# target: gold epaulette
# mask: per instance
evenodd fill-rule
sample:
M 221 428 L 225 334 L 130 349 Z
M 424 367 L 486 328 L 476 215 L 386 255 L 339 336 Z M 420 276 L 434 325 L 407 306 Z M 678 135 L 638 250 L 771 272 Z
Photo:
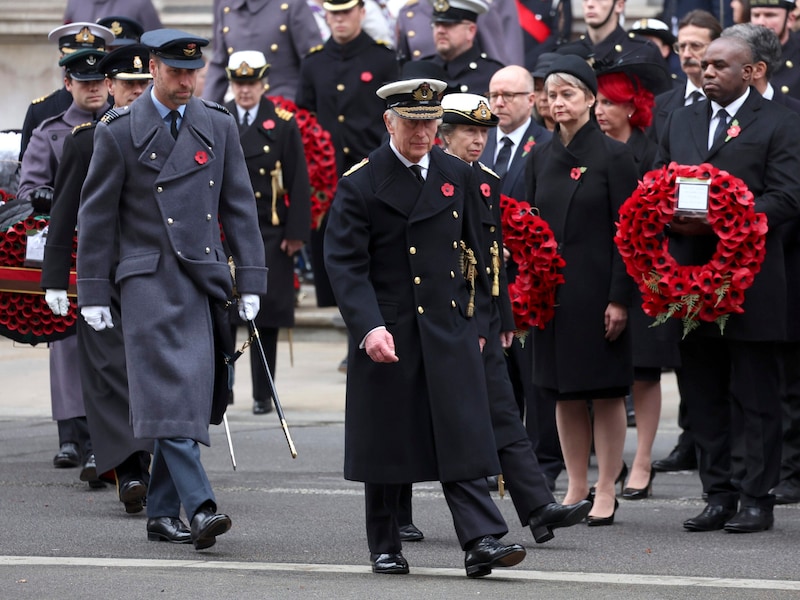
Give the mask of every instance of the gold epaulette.
M 95 124 L 92 122 L 87 122 L 78 125 L 74 127 L 72 131 L 72 135 L 74 135 L 79 131 L 86 128 L 91 127 Z
M 402 7 L 410 7 L 415 5 L 418 4 L 419 0 L 410 0 Z
M 31 104 L 37 104 L 42 102 L 48 98 L 49 96 L 50 95 L 46 95 L 32 100 Z
M 389 42 L 385 40 L 380 39 L 376 39 L 375 42 L 378 45 L 383 46 L 389 48 Z
M 479 161 L 479 165 L 482 170 L 488 173 L 498 179 L 500 179 L 500 176 L 495 172 L 491 169 Z
M 286 121 L 290 121 L 293 117 L 294 113 L 288 110 L 281 107 L 275 106 L 275 112 L 278 117 Z
M 324 47 L 323 43 L 318 45 L 313 47 L 309 49 L 309 54 L 312 54 L 321 51 Z
M 345 172 L 343 173 L 342 177 L 348 176 L 356 171 L 361 168 L 369 162 L 369 157 L 365 158 L 360 162 L 354 165 L 349 169 Z

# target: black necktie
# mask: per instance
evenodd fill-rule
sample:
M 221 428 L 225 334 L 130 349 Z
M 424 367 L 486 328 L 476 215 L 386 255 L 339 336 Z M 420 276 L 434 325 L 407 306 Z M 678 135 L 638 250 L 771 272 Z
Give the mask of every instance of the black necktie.
M 700 91 L 696 90 L 690 94 L 689 99 L 689 103 L 690 105 L 700 101 L 705 98 L 704 97 Z
M 501 140 L 502 144 L 503 144 L 497 156 L 493 169 L 498 176 L 502 178 L 508 170 L 508 165 L 511 154 L 511 147 L 513 143 L 506 135 Z
M 180 116 L 180 113 L 176 110 L 172 110 L 169 114 L 171 120 L 170 125 L 170 132 L 173 138 L 177 140 L 178 134 L 178 127 L 177 123 Z
M 415 177 L 420 183 L 424 184 L 425 180 L 422 174 L 422 168 L 419 164 L 414 164 L 409 167 L 410 171 L 411 170 Z
M 717 127 L 715 131 L 713 140 L 712 147 L 725 138 L 727 129 L 727 120 L 728 114 L 724 109 L 720 109 L 718 113 L 716 118 L 718 119 Z
M 249 111 L 246 111 L 244 114 L 242 122 L 243 127 L 247 127 L 249 124 Z

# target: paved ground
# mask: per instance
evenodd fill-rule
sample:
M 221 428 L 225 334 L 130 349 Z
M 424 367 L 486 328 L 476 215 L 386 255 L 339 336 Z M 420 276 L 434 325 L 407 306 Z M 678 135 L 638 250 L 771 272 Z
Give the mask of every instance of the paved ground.
M 524 543 L 529 557 L 515 569 L 499 570 L 484 580 L 468 580 L 440 488 L 434 484 L 415 485 L 415 521 L 426 533 L 426 540 L 403 549 L 413 568 L 410 576 L 376 576 L 369 572 L 363 524 L 363 486 L 342 480 L 344 376 L 335 369 L 346 351 L 343 333 L 330 327 L 331 311 L 318 311 L 304 304 L 299 321 L 315 327 L 298 327 L 293 334 L 294 367 L 289 366 L 288 341 L 280 344 L 277 382 L 299 456 L 292 460 L 274 414 L 255 416 L 250 413 L 248 360 L 239 361 L 235 403 L 229 413 L 239 470 L 232 471 L 222 428 L 212 427 L 212 447 L 202 453 L 222 509 L 232 516 L 235 527 L 207 552 L 193 552 L 192 547 L 146 542 L 143 515 L 125 515 L 111 488 L 93 492 L 77 479 L 77 470 L 54 470 L 50 464 L 57 445 L 55 424 L 50 420 L 47 351 L 0 340 L 0 512 L 3 528 L 0 538 L 0 599 L 139 598 L 233 599 L 248 598 L 465 598 L 489 595 L 510 598 L 800 598 L 800 569 L 797 562 L 800 533 L 800 506 L 776 508 L 776 530 L 756 535 L 694 534 L 684 532 L 679 523 L 703 509 L 696 472 L 658 475 L 653 499 L 622 503 L 614 527 L 590 529 L 584 526 L 558 531 L 555 541 L 536 546 L 527 530 L 520 527 L 508 497 L 497 501 L 511 529 L 507 539 Z M 677 404 L 673 377 L 665 378 L 665 404 L 655 453 L 658 457 L 670 451 L 676 437 L 675 415 Z M 635 446 L 635 431 L 629 428 L 625 456 L 630 464 Z

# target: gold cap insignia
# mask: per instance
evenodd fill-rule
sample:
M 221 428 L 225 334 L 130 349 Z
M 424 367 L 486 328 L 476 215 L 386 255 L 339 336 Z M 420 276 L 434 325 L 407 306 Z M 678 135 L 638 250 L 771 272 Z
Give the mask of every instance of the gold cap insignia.
M 183 54 L 188 57 L 194 56 L 197 52 L 197 44 L 193 43 L 189 43 L 185 49 L 183 50 Z
M 491 112 L 489 108 L 485 102 L 480 102 L 478 107 L 472 111 L 472 115 L 475 119 L 479 120 L 488 121 L 491 119 Z
M 88 27 L 84 27 L 75 37 L 76 42 L 93 44 L 95 40 L 95 36 L 91 32 Z
M 446 12 L 450 7 L 448 0 L 435 0 L 432 4 L 434 11 L 439 13 Z
M 247 62 L 243 61 L 240 65 L 234 72 L 236 76 L 241 77 L 249 77 L 253 76 L 255 72 L 253 68 L 249 66 Z
M 111 30 L 115 35 L 116 36 L 118 36 L 123 33 L 123 29 L 119 21 L 115 21 L 111 24 L 110 28 Z
M 133 67 L 136 69 L 142 69 L 143 67 L 143 63 L 140 57 L 138 56 L 134 56 L 133 63 Z
M 412 92 L 412 98 L 417 101 L 427 101 L 433 99 L 433 93 L 431 89 L 429 84 L 427 82 L 423 83 L 417 88 Z

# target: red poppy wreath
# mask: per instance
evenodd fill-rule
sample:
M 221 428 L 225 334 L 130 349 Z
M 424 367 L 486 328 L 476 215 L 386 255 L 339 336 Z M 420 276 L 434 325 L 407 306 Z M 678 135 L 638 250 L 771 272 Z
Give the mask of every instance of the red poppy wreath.
M 629 273 L 633 277 L 642 293 L 644 313 L 656 319 L 654 325 L 663 324 L 671 317 L 682 319 L 684 336 L 704 322 L 715 322 L 723 333 L 729 315 L 744 312 L 745 291 L 751 286 L 764 261 L 766 235 L 768 228 L 766 215 L 755 212 L 753 195 L 742 180 L 707 164 L 691 166 L 672 163 L 667 166 L 648 172 L 632 195 L 622 206 L 615 241 Z M 665 225 L 673 219 L 676 202 L 676 177 L 686 177 L 710 180 L 707 219 L 718 240 L 714 254 L 705 265 L 679 265 L 669 252 L 667 237 L 663 235 Z
M 311 223 L 313 229 L 317 229 L 329 207 L 334 195 L 337 183 L 335 151 L 331 139 L 330 133 L 321 126 L 314 114 L 305 109 L 298 108 L 291 100 L 278 96 L 268 97 L 275 105 L 293 113 L 301 134 L 311 187 Z
M 529 203 L 501 195 L 500 201 L 503 241 L 518 269 L 518 273 L 514 281 L 509 284 L 509 293 L 517 330 L 526 330 L 531 327 L 543 328 L 554 316 L 556 288 L 565 281 L 561 271 L 565 265 L 565 260 L 557 253 L 557 243 L 553 233 L 546 221 L 539 216 Z

